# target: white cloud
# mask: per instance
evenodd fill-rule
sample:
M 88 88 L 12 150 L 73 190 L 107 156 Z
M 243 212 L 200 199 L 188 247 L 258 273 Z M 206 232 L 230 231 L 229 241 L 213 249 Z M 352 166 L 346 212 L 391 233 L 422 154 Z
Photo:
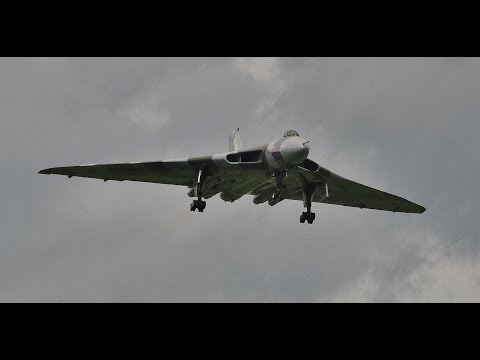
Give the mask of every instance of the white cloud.
M 281 73 L 280 64 L 277 58 L 235 58 L 232 65 L 234 69 L 245 73 L 251 76 L 259 85 L 264 86 L 273 87 L 274 89 L 278 89 L 282 87 Z
M 405 279 L 406 283 L 410 285 L 404 293 L 398 294 L 398 301 L 405 302 L 480 302 L 480 264 L 477 256 L 473 259 L 444 255 L 433 261 L 431 260 L 424 263 L 414 272 Z
M 118 113 L 120 117 L 124 118 L 130 124 L 136 127 L 145 129 L 149 131 L 156 131 L 160 130 L 166 126 L 171 122 L 172 118 L 171 114 L 162 106 L 158 93 L 153 92 L 148 94 L 148 95 L 136 98 L 120 109 Z
M 371 271 L 361 275 L 359 279 L 349 286 L 342 289 L 331 297 L 330 301 L 336 303 L 348 303 L 352 302 L 354 303 L 369 302 L 373 301 L 376 293 L 378 292 L 379 284 L 378 280 L 375 278 Z
M 412 245 L 419 260 L 409 263 L 400 261 L 403 257 L 387 258 L 381 253 L 382 258 L 373 261 L 369 270 L 360 275 L 358 279 L 334 294 L 329 300 L 333 302 L 371 302 L 375 301 L 398 302 L 480 302 L 480 264 L 477 256 L 469 257 L 449 254 L 444 241 L 431 234 L 425 237 L 425 232 L 405 234 L 403 238 L 411 249 Z
M 237 71 L 247 74 L 264 90 L 264 95 L 257 107 L 256 114 L 258 119 L 276 121 L 279 115 L 275 111 L 276 104 L 287 89 L 286 81 L 282 77 L 282 70 L 280 62 L 278 58 L 235 58 L 232 63 L 232 68 Z

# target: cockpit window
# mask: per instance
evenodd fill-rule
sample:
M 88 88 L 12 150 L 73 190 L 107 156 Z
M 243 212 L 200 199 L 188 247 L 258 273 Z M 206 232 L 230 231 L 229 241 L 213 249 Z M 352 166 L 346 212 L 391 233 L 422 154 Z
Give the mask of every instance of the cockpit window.
M 284 135 L 284 137 L 295 136 L 299 136 L 299 133 L 294 130 L 288 130 Z

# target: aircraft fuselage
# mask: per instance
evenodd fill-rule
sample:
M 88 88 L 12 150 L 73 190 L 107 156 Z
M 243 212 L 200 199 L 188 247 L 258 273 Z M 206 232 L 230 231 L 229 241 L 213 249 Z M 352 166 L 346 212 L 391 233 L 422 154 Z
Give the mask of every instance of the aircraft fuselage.
M 285 169 L 296 166 L 303 162 L 308 157 L 309 151 L 308 141 L 296 135 L 279 138 L 268 145 L 266 150 L 265 157 L 268 164 L 272 169 L 277 170 Z

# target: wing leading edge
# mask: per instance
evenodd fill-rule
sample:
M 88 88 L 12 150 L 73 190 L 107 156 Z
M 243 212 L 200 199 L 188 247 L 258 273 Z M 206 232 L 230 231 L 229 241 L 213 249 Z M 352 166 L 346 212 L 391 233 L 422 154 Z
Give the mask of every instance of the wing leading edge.
M 285 191 L 282 199 L 303 200 L 301 188 L 301 179 L 317 184 L 313 197 L 313 201 L 323 203 L 353 207 L 408 213 L 425 213 L 425 208 L 406 199 L 353 181 L 340 176 L 320 166 L 309 159 L 305 164 L 306 168 L 299 167 L 289 173 L 295 176 L 287 176 Z M 108 164 L 49 168 L 38 172 L 42 174 L 50 174 L 99 179 L 106 181 L 131 181 L 177 185 L 192 187 L 197 171 L 202 164 L 208 163 L 214 168 L 211 157 L 194 158 L 152 162 Z M 265 181 L 264 174 L 260 164 L 256 164 L 250 171 L 242 170 L 242 176 L 238 176 L 237 171 L 215 171 L 215 177 L 209 177 L 205 185 L 205 197 L 208 198 L 220 192 L 225 191 L 235 193 L 237 198 L 247 193 L 254 195 L 265 194 L 270 195 L 275 189 L 275 181 Z M 325 199 L 325 183 L 328 187 L 328 197 Z
M 206 164 L 210 172 L 205 181 L 203 188 L 203 197 L 208 198 L 222 192 L 231 197 L 237 199 L 246 194 L 253 188 L 265 181 L 265 175 L 260 162 L 256 163 L 235 164 L 227 168 L 218 168 L 211 156 L 153 162 L 129 163 L 90 165 L 51 168 L 40 171 L 39 173 L 49 175 L 53 174 L 71 177 L 80 177 L 98 179 L 106 181 L 131 181 L 185 186 L 192 188 L 195 186 L 198 176 L 198 170 Z
M 132 181 L 191 186 L 195 173 L 195 169 L 186 158 L 185 160 L 152 162 L 111 164 L 97 165 L 88 165 L 51 168 L 40 171 L 39 173 L 48 175 L 52 174 L 63 175 L 70 177 L 80 177 L 117 181 Z

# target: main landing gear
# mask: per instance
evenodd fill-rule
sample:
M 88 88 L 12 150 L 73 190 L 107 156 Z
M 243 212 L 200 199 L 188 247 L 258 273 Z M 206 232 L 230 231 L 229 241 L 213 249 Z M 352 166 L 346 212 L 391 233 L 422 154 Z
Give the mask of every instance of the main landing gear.
M 207 169 L 203 167 L 199 169 L 196 184 L 194 188 L 194 192 L 196 197 L 197 195 L 197 200 L 193 200 L 193 201 L 190 206 L 190 210 L 193 212 L 198 209 L 199 212 L 203 212 L 205 210 L 206 206 L 206 201 L 202 201 L 201 199 L 203 194 L 203 189 L 207 175 Z
M 311 213 L 311 209 L 314 193 L 316 188 L 316 184 L 305 181 L 302 190 L 304 206 L 307 208 L 307 211 L 302 213 L 300 217 L 300 222 L 303 223 L 308 222 L 308 224 L 312 224 L 315 219 L 315 213 Z M 283 183 L 287 175 L 286 170 L 281 170 L 274 173 L 276 179 L 277 187 L 275 191 L 271 200 L 269 200 L 269 204 L 273 206 L 281 200 Z
M 301 216 L 300 217 L 300 223 L 305 223 L 306 220 L 309 223 L 307 224 L 312 224 L 315 219 L 315 213 L 313 213 L 309 210 L 306 211 L 308 212 L 303 212 Z
M 312 224 L 315 219 L 315 213 L 311 213 L 311 208 L 313 196 L 315 189 L 316 185 L 311 183 L 309 183 L 304 185 L 302 192 L 303 196 L 304 205 L 307 209 L 307 211 L 302 213 L 300 217 L 300 223 L 305 223 L 307 220 L 308 224 Z
M 279 203 L 279 202 L 283 200 L 282 195 L 282 191 L 284 179 L 286 178 L 286 173 L 285 169 L 280 171 L 275 171 L 274 176 L 276 179 L 277 186 L 275 191 L 272 196 L 268 201 L 269 205 L 273 206 Z
M 198 200 L 193 200 L 193 201 L 190 206 L 190 209 L 193 213 L 197 208 L 199 212 L 203 212 L 206 207 L 206 201 L 201 201 L 200 199 Z

